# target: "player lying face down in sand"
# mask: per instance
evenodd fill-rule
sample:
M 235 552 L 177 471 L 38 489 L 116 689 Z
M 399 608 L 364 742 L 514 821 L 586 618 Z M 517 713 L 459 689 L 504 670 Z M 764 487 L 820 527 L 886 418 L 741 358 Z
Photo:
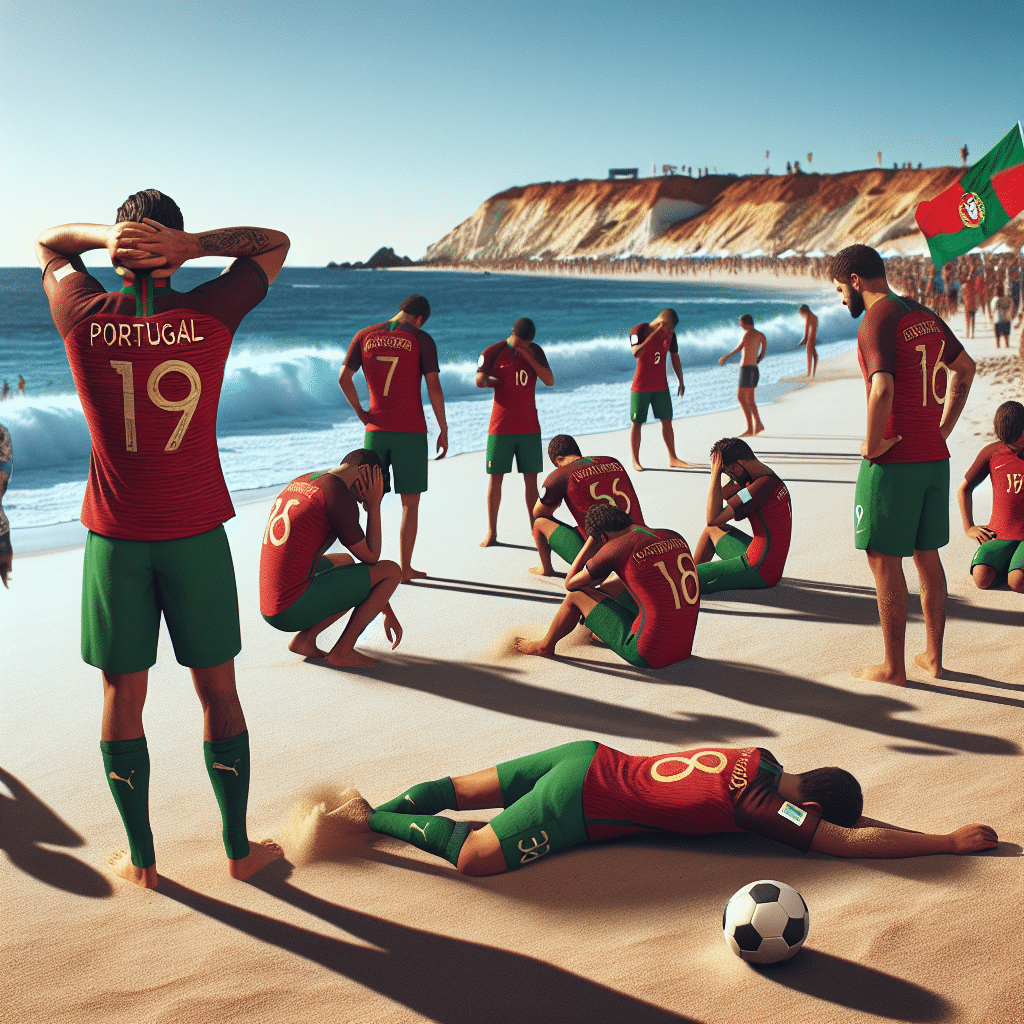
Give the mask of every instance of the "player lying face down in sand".
M 593 841 L 631 834 L 753 832 L 796 848 L 845 857 L 899 858 L 941 853 L 968 853 L 994 848 L 999 840 L 994 830 L 982 824 L 968 824 L 945 836 L 919 833 L 864 817 L 860 785 L 850 773 L 832 766 L 797 774 L 787 773 L 771 753 L 761 748 L 701 748 L 657 756 L 629 756 L 595 741 L 576 741 L 467 775 L 420 783 L 373 810 L 361 796 L 351 800 L 334 812 L 354 830 L 367 830 L 399 839 L 449 861 L 463 874 L 482 876 L 518 869 L 548 854 Z M 438 813 L 444 810 L 472 810 L 503 807 L 488 824 L 475 829 Z
M 335 470 L 306 473 L 288 484 L 275 500 L 263 539 L 260 566 L 260 610 L 268 623 L 281 631 L 296 632 L 288 649 L 307 658 L 325 658 L 331 665 L 370 668 L 378 661 L 353 651 L 356 639 L 377 614 L 383 611 L 385 632 L 394 649 L 402 639 L 402 628 L 389 603 L 401 580 L 401 569 L 394 561 L 380 561 L 381 541 L 380 505 L 385 490 L 379 456 L 363 448 L 349 453 Z M 343 632 L 329 653 L 318 648 L 317 637 L 350 609 L 354 610 Z M 338 539 L 352 554 L 323 554 Z M 366 533 L 360 528 L 358 505 L 362 501 L 367 513 Z
M 564 584 L 569 592 L 542 640 L 516 638 L 515 645 L 521 654 L 553 656 L 556 644 L 581 622 L 621 657 L 638 668 L 662 668 L 690 656 L 699 608 L 699 586 L 694 564 L 686 541 L 674 531 L 635 525 L 628 514 L 615 505 L 599 504 L 588 509 L 585 522 L 588 538 L 573 563 Z

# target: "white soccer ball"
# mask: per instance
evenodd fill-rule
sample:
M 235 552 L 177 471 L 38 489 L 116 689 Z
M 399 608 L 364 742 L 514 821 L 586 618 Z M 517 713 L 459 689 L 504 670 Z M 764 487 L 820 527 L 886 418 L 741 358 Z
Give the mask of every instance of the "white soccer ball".
M 773 880 L 759 880 L 742 887 L 728 901 L 723 912 L 723 930 L 726 943 L 737 956 L 752 963 L 769 964 L 789 959 L 802 947 L 809 930 L 809 914 L 806 904 L 798 891 L 785 883 Z

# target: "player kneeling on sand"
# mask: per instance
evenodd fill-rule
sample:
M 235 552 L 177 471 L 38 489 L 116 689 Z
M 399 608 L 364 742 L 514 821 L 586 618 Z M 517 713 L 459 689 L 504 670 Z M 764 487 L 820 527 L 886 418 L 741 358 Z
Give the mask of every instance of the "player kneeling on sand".
M 1004 579 L 1012 590 L 1024 594 L 1024 405 L 1015 401 L 1007 401 L 996 410 L 994 428 L 999 440 L 983 448 L 958 488 L 958 499 L 965 533 L 980 544 L 972 562 L 971 571 L 977 587 L 985 590 Z M 993 492 L 991 517 L 987 526 L 975 526 L 973 520 L 973 491 L 987 476 L 991 476 Z
M 262 616 L 275 628 L 297 634 L 288 645 L 291 651 L 309 658 L 326 658 L 331 665 L 370 668 L 378 661 L 353 651 L 356 640 L 369 623 L 383 610 L 385 633 L 395 649 L 402 638 L 402 628 L 388 602 L 401 581 L 401 568 L 393 561 L 380 561 L 381 541 L 380 505 L 385 489 L 379 456 L 365 448 L 348 454 L 337 469 L 308 473 L 290 482 L 275 500 L 264 536 L 260 565 L 260 600 Z M 317 647 L 317 636 L 350 609 L 354 609 L 348 623 L 329 653 Z M 337 538 L 359 561 L 346 554 L 323 554 Z M 359 526 L 358 502 L 362 502 L 368 515 L 365 535 Z
M 546 635 L 538 642 L 516 637 L 515 646 L 522 654 L 552 656 L 558 641 L 568 635 L 581 621 L 623 659 L 639 668 L 662 668 L 690 656 L 699 609 L 699 583 L 687 542 L 674 531 L 636 526 L 622 508 L 601 503 L 588 510 L 585 523 L 588 537 L 566 577 L 565 586 L 570 592 L 556 614 Z M 607 580 L 614 573 L 618 579 Z
M 845 857 L 899 858 L 938 853 L 971 853 L 995 847 L 999 838 L 992 828 L 979 824 L 966 825 L 947 835 L 931 835 L 907 830 L 862 816 L 863 802 L 860 784 L 849 772 L 832 766 L 791 775 L 768 750 L 751 747 L 736 749 L 708 747 L 656 756 L 629 756 L 595 741 L 576 741 L 467 775 L 421 783 L 373 810 L 360 798 L 345 805 L 345 816 L 357 827 L 397 838 L 450 861 L 462 874 L 483 876 L 521 868 L 549 854 L 593 841 L 631 834 L 753 832 L 796 848 Z M 466 810 L 505 808 L 477 830 L 437 813 L 444 810 Z
M 757 589 L 775 586 L 781 578 L 790 545 L 792 524 L 791 501 L 787 486 L 770 468 L 758 460 L 746 442 L 738 438 L 723 438 L 711 448 L 711 482 L 706 513 L 707 525 L 696 546 L 695 558 L 702 595 L 729 589 Z M 753 537 L 727 524 L 730 520 L 746 518 L 750 524 Z M 724 472 L 733 481 L 723 488 L 721 478 Z M 721 560 L 711 561 L 715 553 Z
M 585 518 L 590 508 L 601 503 L 617 506 L 627 513 L 633 523 L 642 526 L 644 522 L 640 504 L 628 475 L 619 461 L 607 456 L 583 457 L 575 439 L 566 433 L 553 437 L 548 446 L 548 456 L 557 469 L 544 480 L 542 493 L 533 509 L 533 534 L 542 565 L 529 570 L 535 575 L 556 576 L 551 561 L 551 550 L 555 552 L 570 566 L 581 550 L 586 537 Z M 575 529 L 554 518 L 554 513 L 564 500 L 577 525 Z

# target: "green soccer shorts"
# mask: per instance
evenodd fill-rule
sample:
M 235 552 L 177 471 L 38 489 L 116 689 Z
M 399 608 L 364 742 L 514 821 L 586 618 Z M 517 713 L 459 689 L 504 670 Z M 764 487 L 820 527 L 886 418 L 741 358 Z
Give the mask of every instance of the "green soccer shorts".
M 984 565 L 996 570 L 996 582 L 1005 582 L 1009 573 L 1016 570 L 1024 570 L 1024 541 L 994 539 L 980 545 L 971 563 L 971 570 L 978 565 Z
M 655 420 L 673 419 L 672 399 L 668 388 L 664 390 L 656 392 L 630 392 L 630 414 L 631 422 L 642 424 L 647 421 L 648 407 L 653 412 Z
M 512 468 L 513 456 L 515 456 L 517 471 L 523 474 L 542 472 L 544 467 L 540 432 L 521 434 L 488 434 L 486 454 L 486 473 L 503 475 L 511 472 Z
M 746 551 L 753 538 L 738 529 L 727 527 L 725 533 L 714 546 L 719 559 L 696 566 L 701 596 L 725 590 L 742 589 L 762 589 L 767 587 L 765 580 L 749 563 L 746 557 Z
M 364 438 L 364 448 L 375 452 L 381 460 L 385 481 L 391 466 L 393 473 L 394 489 L 397 494 L 424 493 L 428 488 L 427 461 L 427 435 L 423 433 L 413 433 L 386 431 L 366 431 Z
M 607 596 L 600 601 L 584 619 L 584 625 L 624 660 L 640 669 L 650 669 L 650 666 L 638 651 L 639 633 L 632 633 L 632 626 L 639 612 L 622 600 Z M 624 592 L 623 598 L 629 598 L 628 592 Z M 629 604 L 634 604 L 630 597 Z
M 276 629 L 287 632 L 298 632 L 363 603 L 369 595 L 371 589 L 370 568 L 368 564 L 360 562 L 336 566 L 325 556 L 318 560 L 316 572 L 305 591 L 286 610 L 271 616 L 264 616 L 265 620 Z
M 936 550 L 948 544 L 949 459 L 928 462 L 875 464 L 865 459 L 861 464 L 855 492 L 855 547 L 862 550 L 869 548 L 883 554 L 902 557 L 912 556 L 914 551 Z

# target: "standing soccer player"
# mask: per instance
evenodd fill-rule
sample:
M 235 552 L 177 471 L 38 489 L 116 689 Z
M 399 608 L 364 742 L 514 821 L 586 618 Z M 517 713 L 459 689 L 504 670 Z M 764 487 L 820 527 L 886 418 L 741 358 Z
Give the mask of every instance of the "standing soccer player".
M 389 320 L 366 328 L 353 337 L 339 377 L 340 388 L 366 429 L 363 446 L 379 455 L 385 476 L 393 466 L 394 488 L 401 497 L 400 557 L 403 583 L 428 574 L 412 568 L 411 560 L 417 533 L 420 496 L 427 488 L 427 450 L 426 423 L 422 403 L 421 380 L 426 379 L 427 391 L 440 431 L 436 446 L 439 459 L 445 456 L 448 446 L 447 426 L 436 348 L 433 338 L 421 329 L 431 314 L 427 298 L 414 293 L 403 301 L 399 312 Z M 363 410 L 352 378 L 362 368 L 370 395 L 370 411 Z
M 475 381 L 478 387 L 494 388 L 494 401 L 488 431 L 486 466 L 489 477 L 487 497 L 488 533 L 479 546 L 486 547 L 497 544 L 497 523 L 504 474 L 511 472 L 514 454 L 517 468 L 524 478 L 526 507 L 532 528 L 533 510 L 538 498 L 537 477 L 543 466 L 540 428 L 535 399 L 536 382 L 538 378 L 548 387 L 554 386 L 554 377 L 541 347 L 533 341 L 536 331 L 532 320 L 524 317 L 517 320 L 509 337 L 486 348 L 480 356 Z
M 949 543 L 949 454 L 946 442 L 962 411 L 975 373 L 975 364 L 951 330 L 937 315 L 913 299 L 897 297 L 888 287 L 883 259 L 872 247 L 858 244 L 846 248 L 828 261 L 828 272 L 854 319 L 867 312 L 858 332 L 858 355 L 867 390 L 867 425 L 855 497 L 855 545 L 865 551 L 875 581 L 884 648 L 884 662 L 854 671 L 855 678 L 906 685 L 905 638 L 908 595 L 902 559 L 912 554 L 918 572 L 927 637 L 926 651 L 914 658 L 916 664 L 936 678 L 941 675 L 947 589 L 938 549 Z M 939 376 L 946 378 L 943 392 Z
M 663 437 L 669 456 L 669 465 L 674 468 L 692 468 L 689 464 L 679 459 L 675 453 L 672 402 L 667 383 L 667 364 L 670 358 L 678 381 L 678 395 L 682 396 L 685 389 L 675 330 L 679 317 L 673 309 L 663 309 L 653 321 L 636 325 L 630 330 L 630 341 L 636 365 L 631 391 L 631 431 L 630 435 L 633 467 L 638 472 L 644 471 L 639 459 L 642 425 L 646 422 L 649 408 L 661 422 Z
M 104 692 L 101 751 L 108 782 L 127 832 L 131 854 L 119 850 L 108 862 L 117 875 L 152 889 L 158 882 L 148 804 L 149 758 L 142 720 L 150 667 L 155 663 L 161 613 L 165 619 L 178 662 L 189 667 L 204 711 L 204 747 L 207 768 L 221 811 L 229 875 L 244 880 L 283 853 L 274 843 L 248 844 L 246 814 L 250 770 L 248 733 L 236 691 L 233 660 L 241 648 L 235 579 L 223 522 L 234 514 L 217 453 L 216 418 L 223 373 L 234 333 L 245 315 L 263 299 L 285 260 L 290 240 L 281 232 L 247 226 L 187 234 L 177 204 L 154 189 L 132 195 L 117 212 L 115 225 L 67 224 L 42 232 L 35 246 L 54 322 L 64 342 L 93 445 L 82 519 L 88 528 L 83 577 L 82 650 L 84 660 L 102 670 Z M 185 294 L 172 291 L 169 279 L 185 261 L 209 255 L 235 257 L 225 273 Z M 111 294 L 85 270 L 80 254 L 105 247 L 126 286 Z

